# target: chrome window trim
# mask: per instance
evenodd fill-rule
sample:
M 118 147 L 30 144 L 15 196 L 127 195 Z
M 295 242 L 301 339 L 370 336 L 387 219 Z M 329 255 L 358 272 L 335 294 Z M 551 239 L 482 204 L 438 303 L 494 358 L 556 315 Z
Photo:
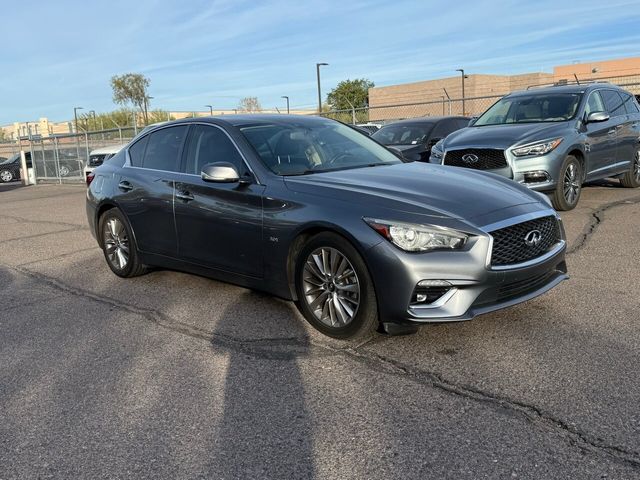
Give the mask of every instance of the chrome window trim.
M 231 142 L 238 152 L 242 160 L 249 171 L 255 179 L 258 185 L 262 185 L 262 184 L 247 160 L 244 154 L 235 141 L 224 128 L 216 124 L 204 122 L 187 122 L 183 123 L 171 124 L 160 126 L 151 130 L 139 138 L 137 138 L 135 143 L 150 135 L 163 129 L 176 127 L 179 126 L 202 125 L 217 128 L 223 132 Z M 154 169 L 146 167 L 133 166 L 130 159 L 129 150 L 133 143 L 125 147 L 125 162 L 122 168 L 129 168 L 166 173 L 183 175 L 201 178 L 201 175 L 191 174 L 185 172 Z M 190 132 L 187 131 L 187 137 Z

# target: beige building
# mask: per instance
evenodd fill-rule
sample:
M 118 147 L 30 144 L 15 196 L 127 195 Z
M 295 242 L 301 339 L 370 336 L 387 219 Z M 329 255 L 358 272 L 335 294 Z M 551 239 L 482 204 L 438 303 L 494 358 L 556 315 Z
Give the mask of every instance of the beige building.
M 612 82 L 622 86 L 633 93 L 640 94 L 640 57 L 624 59 L 556 66 L 552 73 L 541 72 L 510 75 L 467 74 L 464 81 L 464 115 L 479 115 L 502 96 L 516 90 L 524 90 L 531 86 L 550 85 L 560 82 L 575 82 L 575 76 L 581 81 L 599 80 Z M 461 74 L 451 77 L 390 86 L 376 87 L 369 89 L 370 121 L 441 115 L 463 115 L 462 88 Z

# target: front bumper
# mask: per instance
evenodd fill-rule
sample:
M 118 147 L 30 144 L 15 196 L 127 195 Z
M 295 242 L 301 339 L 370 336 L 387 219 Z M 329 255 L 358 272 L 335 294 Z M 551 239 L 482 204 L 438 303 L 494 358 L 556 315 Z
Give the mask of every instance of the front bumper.
M 501 309 L 529 300 L 550 290 L 568 278 L 565 257 L 566 244 L 564 240 L 555 245 L 548 253 L 538 258 L 511 268 L 492 268 L 489 264 L 491 245 L 491 236 L 475 236 L 462 251 L 438 251 L 416 254 L 402 251 L 388 242 L 382 242 L 367 252 L 367 261 L 375 284 L 381 321 L 395 323 L 434 323 L 470 320 L 478 315 Z M 450 290 L 430 305 L 410 305 L 417 284 L 423 280 L 444 280 L 451 284 Z

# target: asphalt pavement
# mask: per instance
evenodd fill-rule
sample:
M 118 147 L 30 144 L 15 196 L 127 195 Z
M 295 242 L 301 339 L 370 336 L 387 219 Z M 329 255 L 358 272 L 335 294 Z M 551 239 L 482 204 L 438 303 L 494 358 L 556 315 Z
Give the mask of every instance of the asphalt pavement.
M 640 479 L 640 219 L 640 190 L 625 190 L 612 181 L 585 188 L 578 210 L 562 214 L 570 244 L 568 260 L 571 279 L 549 293 L 530 302 L 463 323 L 428 326 L 411 336 L 377 336 L 363 345 L 352 345 L 325 338 L 307 326 L 292 304 L 250 290 L 183 273 L 161 270 L 130 280 L 119 279 L 110 272 L 86 225 L 83 186 L 47 185 L 18 188 L 0 186 L 0 479 L 48 478 L 391 479 L 433 478 Z

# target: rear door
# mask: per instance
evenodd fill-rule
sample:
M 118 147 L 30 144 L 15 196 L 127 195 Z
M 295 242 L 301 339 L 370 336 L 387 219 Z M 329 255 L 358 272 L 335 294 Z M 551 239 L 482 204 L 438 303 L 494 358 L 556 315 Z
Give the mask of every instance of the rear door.
M 626 92 L 618 92 L 621 96 L 626 113 L 626 120 L 619 134 L 619 139 L 617 162 L 633 162 L 640 151 L 640 110 L 633 96 Z M 627 163 L 621 166 L 621 171 L 626 171 L 628 167 Z
M 263 218 L 262 201 L 264 187 L 254 181 L 246 184 L 234 183 L 216 183 L 203 181 L 200 174 L 204 165 L 217 162 L 227 162 L 233 164 L 241 177 L 251 175 L 248 167 L 236 145 L 222 128 L 211 124 L 197 124 L 192 127 L 185 150 L 182 172 L 176 185 L 175 216 L 180 258 L 203 266 L 254 277 L 263 277 L 263 250 L 262 227 Z
M 141 251 L 173 257 L 177 256 L 177 239 L 173 214 L 174 186 L 176 179 L 179 175 L 180 159 L 187 135 L 188 125 L 178 125 L 158 129 L 142 137 L 127 149 L 128 158 L 116 186 L 118 190 L 117 201 L 131 223 L 138 247 Z

